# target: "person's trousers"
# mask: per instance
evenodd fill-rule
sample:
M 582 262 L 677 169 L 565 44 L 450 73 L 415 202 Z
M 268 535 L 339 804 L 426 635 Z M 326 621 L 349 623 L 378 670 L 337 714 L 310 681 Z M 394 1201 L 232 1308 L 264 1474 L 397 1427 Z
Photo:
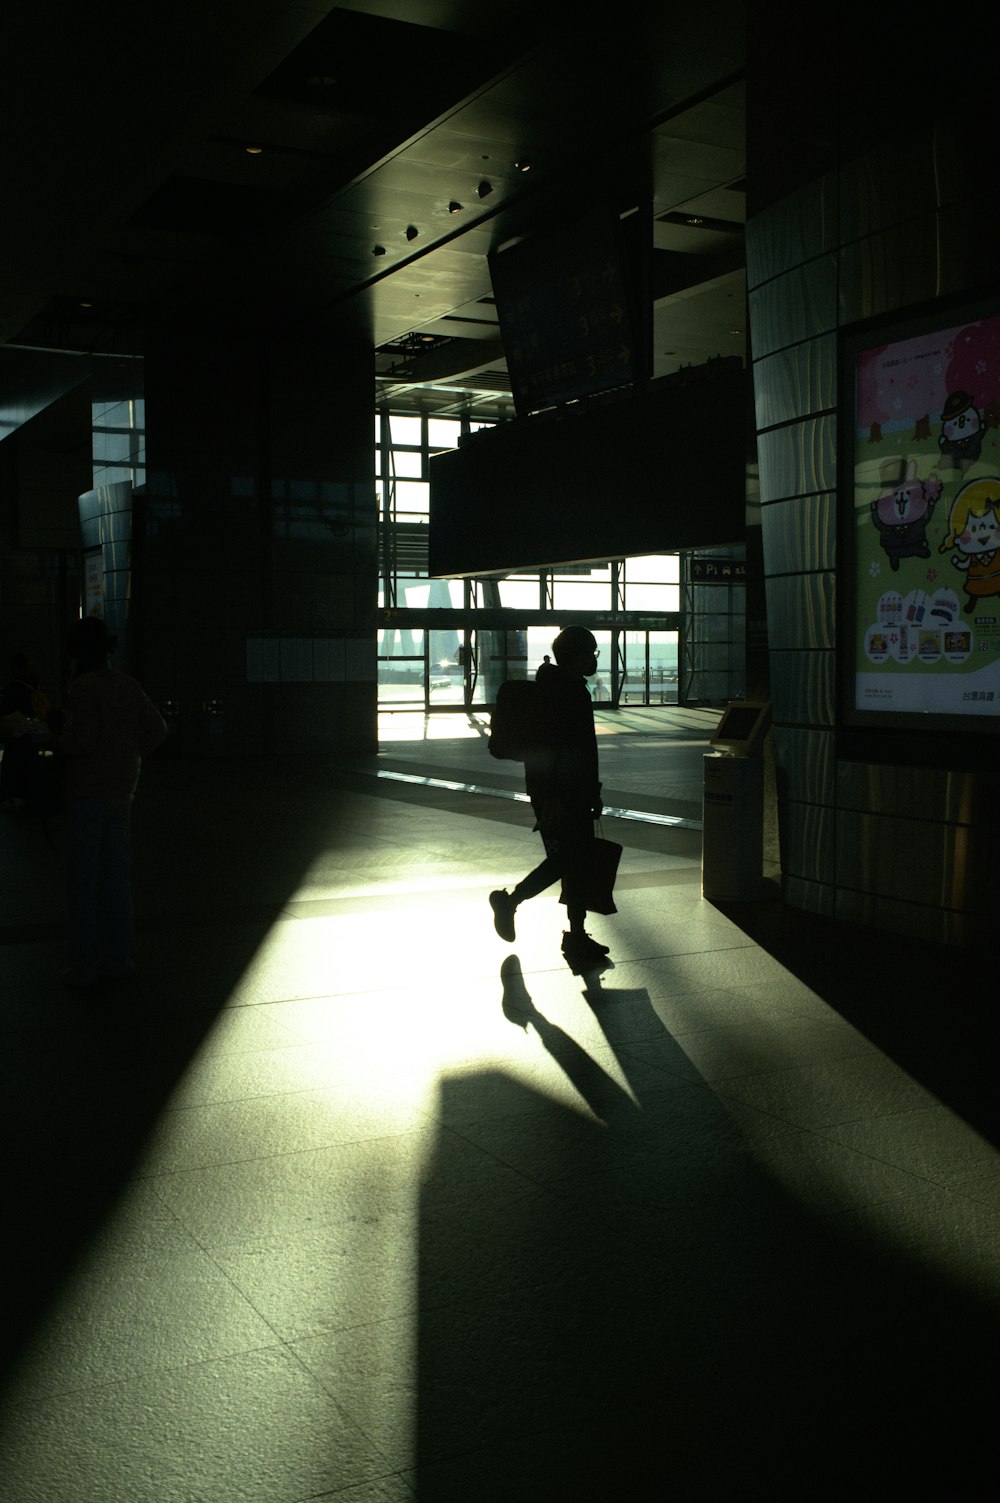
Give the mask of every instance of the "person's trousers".
M 515 887 L 512 894 L 519 903 L 537 895 L 558 880 L 562 881 L 568 916 L 581 921 L 586 910 L 584 884 L 591 867 L 593 853 L 594 823 L 590 810 L 570 814 L 553 826 L 536 825 L 545 849 L 545 859 Z
M 130 875 L 129 802 L 95 799 L 76 799 L 67 802 L 70 837 L 70 864 L 73 961 L 80 971 L 89 975 L 127 973 L 133 967 L 133 917 Z

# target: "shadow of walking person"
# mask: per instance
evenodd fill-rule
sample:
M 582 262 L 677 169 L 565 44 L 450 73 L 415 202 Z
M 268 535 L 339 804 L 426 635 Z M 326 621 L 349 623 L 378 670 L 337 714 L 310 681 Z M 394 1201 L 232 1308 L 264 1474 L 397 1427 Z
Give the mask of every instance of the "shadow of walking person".
M 509 955 L 502 964 L 500 973 L 503 990 L 502 1007 L 508 1020 L 525 1029 L 532 1026 L 546 1050 L 587 1104 L 596 1117 L 608 1124 L 623 1117 L 632 1118 L 640 1111 L 631 1096 L 564 1030 L 547 1019 L 535 1006 L 525 984 L 519 959 L 516 955 Z

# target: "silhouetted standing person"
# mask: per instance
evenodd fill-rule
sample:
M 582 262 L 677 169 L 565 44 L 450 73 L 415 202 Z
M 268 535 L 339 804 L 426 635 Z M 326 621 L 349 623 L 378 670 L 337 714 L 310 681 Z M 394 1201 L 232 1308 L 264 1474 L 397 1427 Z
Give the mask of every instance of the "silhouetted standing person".
M 101 976 L 123 979 L 134 972 L 132 904 L 130 878 L 130 807 L 139 779 L 141 759 L 164 740 L 167 725 L 135 679 L 110 667 L 110 654 L 116 644 L 103 621 L 89 616 L 78 623 L 71 636 L 68 650 L 74 667 L 62 727 L 53 744 L 63 760 L 63 789 L 70 829 L 74 961 L 62 975 L 66 984 L 80 988 L 94 987 Z
M 514 942 L 516 907 L 562 879 L 569 927 L 562 940 L 562 951 L 573 967 L 601 964 L 609 951 L 585 932 L 585 886 L 593 867 L 594 823 L 603 810 L 592 702 L 584 680 L 596 673 L 598 650 L 593 634 L 581 626 L 564 628 L 551 645 L 555 663 L 537 674 L 546 744 L 544 752 L 525 763 L 525 782 L 545 851 L 545 859 L 509 892 L 499 890 L 489 894 L 496 931 L 505 941 Z

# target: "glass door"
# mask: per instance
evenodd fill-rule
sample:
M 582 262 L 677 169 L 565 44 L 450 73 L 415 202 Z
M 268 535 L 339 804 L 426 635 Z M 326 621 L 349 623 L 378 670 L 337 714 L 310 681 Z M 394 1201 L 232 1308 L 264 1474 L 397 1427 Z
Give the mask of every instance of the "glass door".
M 622 631 L 624 651 L 624 668 L 622 679 L 621 703 L 636 705 L 678 703 L 678 635 L 677 631 L 637 630 Z
M 428 630 L 428 709 L 457 708 L 465 705 L 466 633 L 458 628 Z
M 382 629 L 379 633 L 378 660 L 378 705 L 388 709 L 425 709 L 425 634 L 423 630 L 403 627 Z

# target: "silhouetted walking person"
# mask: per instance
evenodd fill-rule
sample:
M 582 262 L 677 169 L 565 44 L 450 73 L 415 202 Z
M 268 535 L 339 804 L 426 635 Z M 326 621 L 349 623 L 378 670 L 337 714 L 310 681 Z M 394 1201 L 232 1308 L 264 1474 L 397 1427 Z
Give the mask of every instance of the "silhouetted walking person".
M 570 927 L 562 939 L 562 951 L 573 968 L 601 964 L 609 951 L 585 932 L 587 880 L 593 868 L 594 823 L 602 811 L 593 705 L 584 680 L 596 672 L 598 651 L 593 633 L 576 625 L 561 631 L 551 646 L 555 663 L 536 676 L 540 699 L 540 719 L 544 732 L 545 750 L 525 761 L 525 782 L 545 851 L 544 860 L 508 893 L 501 889 L 489 894 L 496 931 L 505 941 L 514 942 L 516 908 L 561 879 Z

